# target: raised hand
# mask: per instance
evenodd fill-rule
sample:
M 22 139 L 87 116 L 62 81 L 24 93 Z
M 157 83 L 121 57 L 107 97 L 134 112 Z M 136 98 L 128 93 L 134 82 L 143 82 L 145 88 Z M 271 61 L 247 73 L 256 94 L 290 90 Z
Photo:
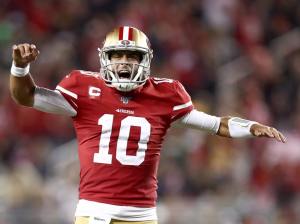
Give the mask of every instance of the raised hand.
M 35 45 L 26 43 L 23 44 L 13 45 L 12 50 L 12 57 L 14 62 L 17 67 L 26 67 L 30 62 L 35 61 L 39 53 Z
M 264 125 L 257 123 L 258 124 L 253 124 L 250 129 L 250 131 L 254 136 L 259 137 L 264 137 L 275 138 L 277 141 L 285 143 L 286 142 L 286 138 L 281 132 L 276 129 L 275 128 Z

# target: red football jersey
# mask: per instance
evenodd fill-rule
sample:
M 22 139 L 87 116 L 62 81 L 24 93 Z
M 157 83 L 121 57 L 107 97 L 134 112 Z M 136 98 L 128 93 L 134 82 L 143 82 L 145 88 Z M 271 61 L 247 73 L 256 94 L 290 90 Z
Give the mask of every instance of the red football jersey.
M 129 93 L 121 92 L 111 87 L 107 86 L 98 73 L 82 71 L 73 71 L 60 82 L 57 88 L 76 110 L 77 114 L 73 119 L 79 146 L 78 150 L 80 163 L 80 177 L 79 198 L 88 200 L 116 205 L 122 205 L 142 207 L 155 207 L 157 184 L 157 173 L 162 142 L 167 130 L 170 126 L 171 122 L 181 117 L 191 111 L 193 107 L 190 97 L 179 82 L 171 79 L 149 78 L 143 86 Z

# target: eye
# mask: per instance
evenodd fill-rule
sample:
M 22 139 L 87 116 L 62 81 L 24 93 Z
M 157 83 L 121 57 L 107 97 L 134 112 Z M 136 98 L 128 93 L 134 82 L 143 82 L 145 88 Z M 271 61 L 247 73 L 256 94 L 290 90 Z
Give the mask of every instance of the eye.
M 111 54 L 111 58 L 117 58 L 115 59 L 120 58 L 122 57 L 122 53 L 118 52 L 115 52 Z
M 128 56 L 129 59 L 137 61 L 140 61 L 141 59 L 140 55 L 136 53 L 129 53 Z

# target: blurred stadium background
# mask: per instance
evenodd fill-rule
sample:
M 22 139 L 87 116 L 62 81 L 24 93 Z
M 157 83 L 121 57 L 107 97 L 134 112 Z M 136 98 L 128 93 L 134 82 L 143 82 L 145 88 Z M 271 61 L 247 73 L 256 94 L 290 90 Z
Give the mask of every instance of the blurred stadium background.
M 148 35 L 154 50 L 154 59 L 152 65 L 152 74 L 162 77 L 168 77 L 180 80 L 193 98 L 193 102 L 199 110 L 218 115 L 235 115 L 259 121 L 277 127 L 287 136 L 288 142 L 284 144 L 265 139 L 234 140 L 208 135 L 202 132 L 184 129 L 171 129 L 163 148 L 159 174 L 159 210 L 160 224 L 182 224 L 186 223 L 213 224 L 300 224 L 300 87 L 300 0 L 142 0 L 138 1 L 116 0 L 1 0 L 0 5 L 0 184 L 0 224 L 72 224 L 77 198 L 78 166 L 76 159 L 76 144 L 70 118 L 49 115 L 16 106 L 9 95 L 8 86 L 9 71 L 11 63 L 11 46 L 16 43 L 30 42 L 36 44 L 41 53 L 37 62 L 32 64 L 31 71 L 38 85 L 53 88 L 72 69 L 99 71 L 97 49 L 101 44 L 105 34 L 114 27 L 121 25 L 130 25 L 138 27 Z

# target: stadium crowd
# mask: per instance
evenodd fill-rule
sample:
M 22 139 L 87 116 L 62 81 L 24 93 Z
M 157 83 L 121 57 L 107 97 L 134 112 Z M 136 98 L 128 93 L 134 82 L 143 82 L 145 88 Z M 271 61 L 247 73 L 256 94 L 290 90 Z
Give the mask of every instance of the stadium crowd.
M 99 71 L 99 61 L 97 49 L 101 45 L 105 34 L 114 27 L 121 25 L 136 26 L 147 34 L 154 50 L 154 59 L 152 63 L 152 75 L 180 80 L 192 97 L 194 104 L 198 109 L 218 116 L 232 114 L 262 122 L 276 127 L 286 135 L 288 142 L 283 144 L 263 139 L 232 140 L 184 129 L 171 129 L 163 148 L 159 173 L 159 216 L 161 224 L 179 224 L 188 223 L 211 224 L 295 224 L 300 222 L 300 57 L 299 31 L 300 19 L 300 0 L 189 0 L 185 1 L 173 0 L 112 1 L 106 0 L 2 0 L 0 4 L 0 199 L 0 224 L 46 224 L 54 223 L 63 224 L 72 223 L 77 196 L 78 165 L 74 157 L 77 152 L 76 145 L 72 144 L 75 135 L 69 118 L 46 114 L 17 106 L 10 97 L 8 87 L 9 70 L 11 65 L 11 46 L 16 43 L 28 42 L 36 44 L 41 53 L 37 62 L 32 64 L 31 71 L 38 85 L 53 89 L 60 80 L 73 69 Z M 62 153 L 67 147 L 69 153 Z

